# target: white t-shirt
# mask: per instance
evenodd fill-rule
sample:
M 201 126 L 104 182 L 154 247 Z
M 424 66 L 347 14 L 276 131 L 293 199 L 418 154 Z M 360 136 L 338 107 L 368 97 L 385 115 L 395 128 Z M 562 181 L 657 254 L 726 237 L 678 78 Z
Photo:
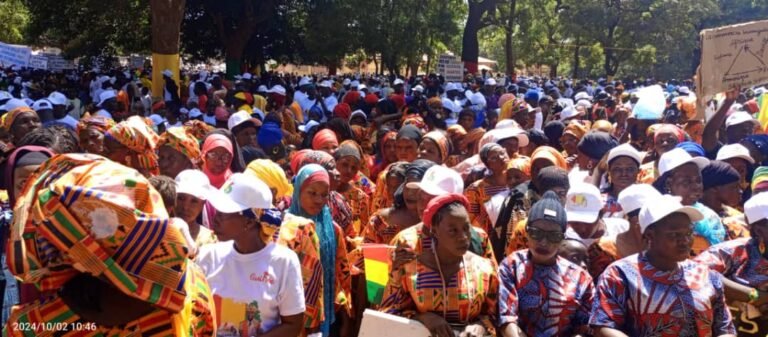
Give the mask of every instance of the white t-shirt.
M 242 332 L 247 331 L 247 336 L 255 336 L 268 332 L 280 323 L 280 316 L 290 316 L 305 312 L 304 293 L 299 259 L 293 251 L 285 247 L 270 243 L 258 252 L 247 254 L 239 254 L 234 247 L 234 240 L 201 246 L 196 261 L 206 275 L 213 294 L 217 309 L 217 318 L 218 336 L 243 336 Z

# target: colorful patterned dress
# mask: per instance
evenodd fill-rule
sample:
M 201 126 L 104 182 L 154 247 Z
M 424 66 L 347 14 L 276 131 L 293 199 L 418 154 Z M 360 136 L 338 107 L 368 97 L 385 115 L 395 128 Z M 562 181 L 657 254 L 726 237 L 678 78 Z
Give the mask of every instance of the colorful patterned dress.
M 672 271 L 662 271 L 650 264 L 644 252 L 620 260 L 609 266 L 597 281 L 596 293 L 589 324 L 594 328 L 604 327 L 619 330 L 630 336 L 656 336 L 661 337 L 684 336 L 717 336 L 725 334 L 736 334 L 731 319 L 731 315 L 726 306 L 720 274 L 709 270 L 705 265 L 688 260 L 678 263 L 678 268 Z
M 372 198 L 374 194 L 376 189 L 376 185 L 374 183 L 364 172 L 360 171 L 355 176 L 351 182 L 352 185 L 360 189 L 370 198 Z
M 494 226 L 491 221 L 485 207 L 485 203 L 487 202 L 495 195 L 509 190 L 507 186 L 491 186 L 484 178 L 468 186 L 464 193 L 469 202 L 469 208 L 467 209 L 470 219 L 470 223 L 474 226 L 482 229 L 487 232 Z
M 637 178 L 637 184 L 652 184 L 657 178 L 657 171 L 655 167 L 655 162 L 649 162 L 640 166 L 640 171 Z
M 366 243 L 389 244 L 401 229 L 399 225 L 389 224 L 381 214 L 381 212 L 378 212 L 371 217 L 369 222 L 362 234 Z
M 614 217 L 623 218 L 624 216 L 623 210 L 621 206 L 618 201 L 617 197 L 614 197 L 611 193 L 607 191 L 603 191 L 601 195 L 604 207 L 603 206 L 604 218 Z
M 557 257 L 556 264 L 549 266 L 533 264 L 529 250 L 520 250 L 507 257 L 499 266 L 500 287 L 499 292 L 499 315 L 498 326 L 515 323 L 529 336 L 569 336 L 586 333 L 594 294 L 592 279 L 584 269 L 561 257 Z
M 465 254 L 464 263 L 457 273 L 449 277 L 444 284 L 439 272 L 431 269 L 417 260 L 412 261 L 401 266 L 399 270 L 393 272 L 394 277 L 390 279 L 385 289 L 381 306 L 379 310 L 383 312 L 413 319 L 419 313 L 431 312 L 445 318 L 449 324 L 465 325 L 474 324 L 483 324 L 487 330 L 492 330 L 492 319 L 496 316 L 498 292 L 498 279 L 495 265 L 490 261 L 472 253 Z
M 351 225 L 347 226 L 344 230 L 345 235 L 349 238 L 354 238 L 360 236 L 364 226 L 369 223 L 371 211 L 370 202 L 370 197 L 361 189 L 352 184 L 349 189 L 341 194 L 344 198 L 351 211 Z
M 606 236 L 600 238 L 589 246 L 587 250 L 587 264 L 589 273 L 593 278 L 597 279 L 610 264 L 620 259 L 616 242 L 617 241 L 616 237 Z

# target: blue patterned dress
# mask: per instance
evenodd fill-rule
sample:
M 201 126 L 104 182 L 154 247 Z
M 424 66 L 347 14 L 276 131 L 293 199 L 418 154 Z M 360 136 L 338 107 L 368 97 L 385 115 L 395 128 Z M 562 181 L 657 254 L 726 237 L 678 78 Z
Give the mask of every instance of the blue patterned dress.
M 630 336 L 648 336 L 661 337 L 684 336 L 716 336 L 735 333 L 730 313 L 726 306 L 720 274 L 711 270 L 704 265 L 688 260 L 678 263 L 678 268 L 672 271 L 662 271 L 650 264 L 644 252 L 614 262 L 603 273 L 598 280 L 590 323 L 593 328 L 605 327 L 619 330 Z

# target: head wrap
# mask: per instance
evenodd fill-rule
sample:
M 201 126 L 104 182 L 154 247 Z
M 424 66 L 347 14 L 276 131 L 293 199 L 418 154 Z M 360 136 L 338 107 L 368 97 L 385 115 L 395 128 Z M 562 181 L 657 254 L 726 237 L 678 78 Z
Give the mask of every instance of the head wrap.
M 440 112 L 443 110 L 443 105 L 442 100 L 439 96 L 434 96 L 436 97 L 429 98 L 427 101 L 427 107 L 433 111 Z
M 505 103 L 516 98 L 516 96 L 512 93 L 505 93 L 499 97 L 499 99 L 497 103 L 499 105 L 496 105 L 500 107 L 504 106 Z
M 297 172 L 304 166 L 310 164 L 317 164 L 325 168 L 329 172 L 335 169 L 335 161 L 333 157 L 329 154 L 323 151 L 319 151 L 311 150 L 302 156 L 301 161 L 298 163 Z
M 418 180 L 416 181 L 421 181 L 425 174 L 428 169 L 437 164 L 429 160 L 423 159 L 418 159 L 409 164 L 406 170 L 406 178 L 413 178 Z
M 282 130 L 278 124 L 273 122 L 268 122 L 263 124 L 259 130 L 257 137 L 257 142 L 262 149 L 265 149 L 281 144 L 283 138 L 283 134 Z
M 139 117 L 135 116 L 127 119 L 127 120 L 117 124 L 108 131 L 105 136 L 110 137 L 129 149 L 135 154 L 138 160 L 137 167 L 149 170 L 154 176 L 159 174 L 158 158 L 155 150 L 160 137 Z M 133 165 L 133 163 L 122 163 L 129 166 Z
M 658 140 L 659 135 L 665 133 L 670 133 L 674 134 L 678 141 L 680 143 L 685 141 L 685 136 L 684 132 L 680 128 L 675 125 L 671 124 L 662 124 L 654 133 L 654 142 Z
M 31 153 L 39 153 L 48 158 L 53 157 L 54 153 L 50 150 L 44 147 L 28 145 L 30 146 L 23 146 L 15 149 L 11 154 L 8 159 L 4 174 L 4 180 L 7 186 L 8 195 L 9 199 L 9 203 L 11 206 L 15 205 L 15 200 L 17 196 L 14 195 L 14 188 L 15 184 L 14 179 L 14 170 L 18 167 L 23 166 L 36 165 L 20 162 Z M 41 162 L 37 164 L 43 163 Z
M 394 103 L 398 110 L 403 108 L 406 105 L 405 98 L 403 95 L 394 94 L 389 96 L 389 99 Z
M 491 151 L 494 150 L 504 150 L 504 148 L 500 145 L 496 143 L 488 143 L 490 144 L 486 144 L 480 149 L 479 153 L 479 157 L 483 163 L 487 166 L 488 157 Z
M 338 147 L 339 143 L 336 134 L 332 130 L 328 129 L 324 129 L 317 132 L 314 137 L 312 143 L 312 149 L 317 150 L 322 148 L 327 145 L 331 145 L 337 147 Z
M 115 125 L 114 120 L 101 116 L 92 116 L 87 118 L 81 119 L 77 125 L 77 129 L 76 130 L 78 135 L 84 130 L 88 128 L 92 128 L 98 131 L 103 134 L 105 133 Z
M 204 138 L 210 132 L 215 128 L 202 121 L 198 120 L 190 120 L 185 122 L 183 126 L 188 134 L 195 138 L 198 141 Z
M 523 112 L 527 112 L 527 103 L 523 100 L 515 97 L 505 102 L 501 107 L 499 116 L 499 120 L 510 119 L 514 118 L 518 113 Z
M 245 172 L 249 173 L 264 182 L 266 185 L 275 190 L 275 197 L 280 199 L 286 196 L 290 196 L 293 192 L 293 187 L 289 182 L 282 168 L 276 163 L 270 160 L 262 159 L 258 159 L 251 162 L 247 167 Z
M 454 203 L 460 203 L 465 209 L 469 210 L 469 203 L 467 199 L 464 195 L 460 194 L 452 193 L 438 196 L 430 200 L 425 209 L 423 219 L 425 229 L 431 229 L 434 224 L 432 222 L 437 212 L 441 209 L 447 205 Z
M 333 222 L 330 207 L 326 204 L 319 213 L 314 215 L 310 215 L 305 212 L 302 207 L 300 194 L 303 188 L 312 181 L 329 181 L 328 172 L 321 166 L 314 164 L 310 164 L 301 168 L 295 178 L 293 185 L 294 188 L 292 200 L 289 211 L 292 214 L 310 219 L 315 223 L 315 229 L 320 240 L 320 249 L 321 263 L 323 270 L 323 306 L 326 317 L 320 328 L 326 330 L 330 328 L 330 324 L 335 320 L 334 314 L 335 310 L 334 305 L 335 293 L 334 289 L 336 264 L 336 251 L 337 245 Z
M 463 139 L 463 138 L 467 133 L 467 132 L 461 125 L 457 124 L 448 127 L 447 132 L 448 136 L 451 140 L 458 139 Z
M 701 171 L 704 190 L 737 182 L 741 180 L 739 173 L 730 165 L 722 161 L 710 161 L 710 164 Z
M 347 104 L 351 107 L 353 106 L 357 106 L 358 103 L 360 99 L 360 92 L 358 91 L 350 91 L 345 94 L 345 95 L 342 102 Z
M 339 103 L 334 107 L 333 112 L 334 117 L 338 117 L 347 120 L 350 118 L 352 111 L 350 105 L 346 103 Z
M 224 107 L 220 106 L 215 108 L 215 119 L 218 121 L 224 122 L 228 121 L 230 116 L 230 112 Z
M 510 160 L 507 165 L 507 170 L 514 169 L 521 171 L 525 176 L 527 181 L 531 179 L 531 159 L 527 157 L 522 157 L 522 156 Z
M 233 145 L 229 138 L 220 134 L 210 134 L 203 143 L 201 156 L 204 162 L 207 160 L 207 153 L 216 148 L 224 148 L 230 155 L 234 155 Z M 211 172 L 207 165 L 203 165 L 203 172 L 209 177 L 212 187 L 220 188 L 232 174 L 230 167 L 232 158 L 226 165 L 227 169 L 221 174 L 215 174 Z
M 768 166 L 760 166 L 754 171 L 751 183 L 751 190 L 755 190 L 758 184 L 767 183 L 768 183 Z
M 677 143 L 676 148 L 681 148 L 693 156 L 697 156 L 704 157 L 706 156 L 705 151 L 702 146 L 694 142 L 690 141 L 684 141 L 686 142 Z
M 15 121 L 19 116 L 25 113 L 31 113 L 37 115 L 36 111 L 29 107 L 20 107 L 8 112 L 2 116 L 2 126 L 6 131 L 10 132 Z
M 162 134 L 157 145 L 158 149 L 162 146 L 166 145 L 181 153 L 190 159 L 193 163 L 197 163 L 200 161 L 201 153 L 198 140 L 186 132 L 186 130 L 182 127 L 171 127 Z
M 543 130 L 545 134 L 549 140 L 550 146 L 554 146 L 559 147 L 560 145 L 560 139 L 565 129 L 565 124 L 559 121 L 551 121 L 544 126 Z
M 439 131 L 433 131 L 424 135 L 423 139 L 429 139 L 436 143 L 440 153 L 440 160 L 445 161 L 449 155 L 450 149 L 450 144 L 448 139 L 445 134 Z
M 612 133 L 614 131 L 613 124 L 610 122 L 606 120 L 598 120 L 593 123 L 591 130 L 597 130 L 608 133 Z
M 553 148 L 548 146 L 542 146 L 533 151 L 531 158 L 532 167 L 536 160 L 541 159 L 546 160 L 554 164 L 553 165 L 563 169 L 569 168 L 565 159 L 560 152 Z
M 586 134 L 588 130 L 587 126 L 579 121 L 573 121 L 566 126 L 562 135 L 569 134 L 577 138 L 577 140 L 581 140 Z
M 486 134 L 486 130 L 481 128 L 475 128 L 468 132 L 460 142 L 459 144 L 459 148 L 462 152 L 474 150 L 469 148 L 473 144 L 477 144 L 476 149 L 482 148 L 478 142 L 482 143 L 481 140 Z
M 567 171 L 561 168 L 553 166 L 549 166 L 540 170 L 536 178 L 538 188 L 540 192 L 545 192 L 557 187 L 560 187 L 566 189 L 570 189 L 570 184 Z
M 605 154 L 615 147 L 619 145 L 618 141 L 613 136 L 608 133 L 600 131 L 592 131 L 582 138 L 578 145 L 578 150 L 594 160 L 601 160 Z
M 534 144 L 535 146 L 534 148 L 541 146 L 549 145 L 549 139 L 546 135 L 542 130 L 535 129 L 531 129 L 527 131 L 528 138 L 529 140 L 529 144 Z
M 649 126 L 646 130 L 646 136 L 649 137 L 654 137 L 655 134 L 657 130 L 659 130 L 660 127 L 664 125 L 665 124 L 656 123 L 658 124 L 653 124 Z
M 363 160 L 362 159 L 362 150 L 359 144 L 352 140 L 348 140 L 341 143 L 338 148 L 334 155 L 335 160 L 339 160 L 342 158 L 350 156 L 355 158 L 359 161 Z
M 371 93 L 371 94 L 366 95 L 364 99 L 365 103 L 372 106 L 377 104 L 376 103 L 378 102 L 379 98 L 379 97 L 374 94 Z
M 404 126 L 412 126 L 416 127 L 421 130 L 425 130 L 426 128 L 426 124 L 421 116 L 417 114 L 407 114 L 409 115 L 405 115 L 402 124 Z
M 387 131 L 379 140 L 379 155 L 382 156 L 385 148 L 388 142 L 392 141 L 396 141 L 398 133 L 394 131 Z
M 169 224 L 169 218 L 158 193 L 143 176 L 134 170 L 99 156 L 84 154 L 67 154 L 57 156 L 46 163 L 30 178 L 31 184 L 16 206 L 10 236 L 10 246 L 8 252 L 8 266 L 12 273 L 26 282 L 35 283 L 40 291 L 54 291 L 62 288 L 67 282 L 80 273 L 86 273 L 109 283 L 122 293 L 171 312 L 179 312 L 188 300 L 183 285 L 187 276 L 188 254 L 193 246 L 179 228 Z
M 405 125 L 398 131 L 396 139 L 408 139 L 413 140 L 419 143 L 421 142 L 422 134 L 421 130 L 417 127 L 413 125 Z

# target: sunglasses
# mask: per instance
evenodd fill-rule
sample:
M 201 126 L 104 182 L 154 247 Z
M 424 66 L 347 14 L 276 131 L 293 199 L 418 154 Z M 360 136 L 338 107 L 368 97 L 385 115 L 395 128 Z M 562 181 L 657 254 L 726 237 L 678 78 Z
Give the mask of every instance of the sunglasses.
M 541 242 L 545 240 L 551 243 L 558 244 L 565 240 L 565 234 L 561 231 L 545 231 L 538 228 L 530 227 L 526 227 L 526 231 L 529 237 L 534 241 Z

